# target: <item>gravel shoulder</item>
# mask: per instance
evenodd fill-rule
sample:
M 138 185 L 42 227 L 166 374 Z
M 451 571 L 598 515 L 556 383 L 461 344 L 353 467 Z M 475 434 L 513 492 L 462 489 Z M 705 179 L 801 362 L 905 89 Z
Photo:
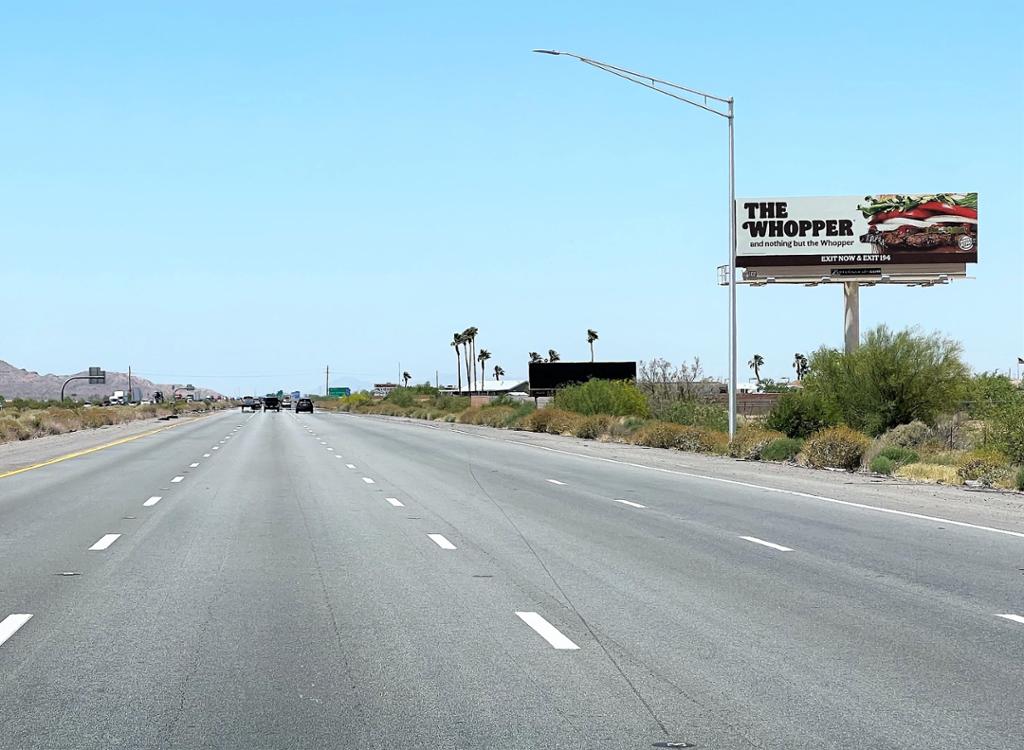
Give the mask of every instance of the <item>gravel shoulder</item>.
M 511 441 L 599 458 L 641 464 L 652 467 L 695 474 L 811 494 L 852 503 L 858 503 L 894 510 L 936 516 L 962 522 L 996 527 L 1024 533 L 1024 493 L 977 488 L 957 487 L 922 483 L 865 474 L 813 469 L 792 464 L 744 461 L 736 459 L 538 433 L 374 415 L 343 415 L 419 425 L 425 428 L 457 429 L 471 436 Z
M 53 435 L 0 444 L 0 473 L 47 461 L 60 456 L 88 449 L 171 425 L 187 423 L 222 412 L 212 412 L 196 417 L 182 417 L 178 419 L 166 420 L 155 418 L 126 423 L 76 431 L 59 435 Z

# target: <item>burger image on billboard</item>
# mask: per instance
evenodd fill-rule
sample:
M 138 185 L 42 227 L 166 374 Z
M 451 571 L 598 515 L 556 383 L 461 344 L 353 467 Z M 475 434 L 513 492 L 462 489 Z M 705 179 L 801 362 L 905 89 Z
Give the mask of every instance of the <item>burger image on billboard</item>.
M 910 195 L 886 194 L 865 197 L 864 202 L 857 207 L 868 222 L 868 232 L 860 240 L 878 247 L 878 251 L 895 253 L 921 251 L 958 253 L 973 251 L 977 245 L 978 193 L 942 193 L 931 195 Z

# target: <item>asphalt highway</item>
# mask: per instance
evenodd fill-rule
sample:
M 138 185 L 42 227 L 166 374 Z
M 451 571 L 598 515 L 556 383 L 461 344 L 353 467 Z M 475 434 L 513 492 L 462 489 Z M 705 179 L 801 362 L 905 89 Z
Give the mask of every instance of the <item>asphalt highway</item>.
M 773 477 L 747 481 L 583 454 L 572 447 L 535 446 L 511 433 L 332 414 L 232 413 L 216 415 L 0 479 L 0 748 L 617 748 L 961 748 L 1001 750 L 1024 747 L 1024 533 L 1005 527 L 880 511 L 850 487 L 843 502 L 785 486 Z

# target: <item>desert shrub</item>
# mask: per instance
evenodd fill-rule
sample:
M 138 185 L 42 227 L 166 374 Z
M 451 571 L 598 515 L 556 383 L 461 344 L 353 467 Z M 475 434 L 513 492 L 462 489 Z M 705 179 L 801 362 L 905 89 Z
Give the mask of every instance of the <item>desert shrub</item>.
M 1017 470 L 1014 484 L 1015 488 L 1019 491 L 1024 491 L 1024 467 L 1022 467 Z
M 635 431 L 631 438 L 631 442 L 637 445 L 659 448 L 674 448 L 687 429 L 685 426 L 659 421 L 650 421 L 645 424 Z
M 583 415 L 565 410 L 554 408 L 546 426 L 546 432 L 550 434 L 561 435 L 574 433 L 583 419 Z
M 412 406 L 418 402 L 417 395 L 412 389 L 401 387 L 393 390 L 385 397 L 384 401 L 398 406 L 407 407 Z
M 0 417 L 0 442 L 6 442 L 27 439 L 32 434 L 20 421 L 13 417 L 6 417 Z
M 785 437 L 778 438 L 769 443 L 761 452 L 761 459 L 768 461 L 786 461 L 794 459 L 800 452 L 803 448 L 804 440 L 798 438 Z
M 775 402 L 765 422 L 765 427 L 784 433 L 791 438 L 806 438 L 824 428 L 836 424 L 828 416 L 823 402 L 816 394 L 802 390 L 785 393 Z
M 883 455 L 878 455 L 870 462 L 869 467 L 871 471 L 878 474 L 891 475 L 895 469 L 900 465 L 897 462 Z
M 920 458 L 919 454 L 912 449 L 894 445 L 883 448 L 878 455 L 892 461 L 897 464 L 902 465 L 919 462 Z
M 607 434 L 612 440 L 622 442 L 629 442 L 632 435 L 638 428 L 645 424 L 646 420 L 636 417 L 619 417 L 611 421 L 607 429 Z
M 958 475 L 956 467 L 948 465 L 928 463 L 917 463 L 896 467 L 892 474 L 900 478 L 918 481 L 951 485 L 958 485 L 964 483 Z
M 685 425 L 701 427 L 721 431 L 728 431 L 728 410 L 718 403 L 691 399 L 674 401 L 659 412 L 656 416 L 660 420 Z
M 633 382 L 625 381 L 615 381 L 594 379 L 582 384 L 568 387 L 558 391 L 554 397 L 553 404 L 556 408 L 587 415 L 602 414 L 617 416 L 649 416 L 650 412 L 646 398 Z
M 521 426 L 524 430 L 535 432 L 545 432 L 553 411 L 551 408 L 547 407 L 542 409 L 537 409 L 522 419 Z
M 727 433 L 698 426 L 684 426 L 676 439 L 674 447 L 684 451 L 724 455 L 728 452 L 729 442 Z
M 787 437 L 783 433 L 756 425 L 748 425 L 739 429 L 729 447 L 729 456 L 749 460 L 760 460 L 762 452 L 770 443 L 780 438 Z
M 806 441 L 802 455 L 810 466 L 817 468 L 834 468 L 854 470 L 859 466 L 863 455 L 870 445 L 870 439 L 861 433 L 844 426 L 824 429 L 812 436 Z
M 1018 395 L 1004 403 L 1002 407 L 991 416 L 988 421 L 991 431 L 991 442 L 1015 463 L 1024 464 L 1024 392 L 1018 392 Z
M 468 408 L 456 416 L 456 421 L 466 424 L 480 424 L 482 410 L 480 406 L 475 406 Z
M 1010 477 L 1010 469 L 1006 456 L 998 451 L 989 449 L 973 451 L 964 456 L 957 470 L 958 477 L 964 481 L 978 482 L 985 486 L 991 486 Z
M 887 445 L 905 448 L 920 448 L 936 437 L 934 431 L 930 426 L 919 420 L 895 426 L 880 436 L 881 441 Z
M 962 348 L 959 343 L 936 334 L 924 335 L 913 329 L 895 332 L 882 325 L 866 333 L 861 346 L 854 352 L 846 354 L 824 347 L 810 357 L 810 372 L 804 381 L 805 390 L 819 397 L 831 419 L 875 436 L 898 425 L 918 420 L 929 423 L 938 415 L 962 399 L 968 385 L 968 369 L 961 357 Z
M 577 437 L 587 439 L 596 439 L 607 431 L 613 419 L 606 415 L 589 415 L 581 418 L 574 428 L 573 434 Z

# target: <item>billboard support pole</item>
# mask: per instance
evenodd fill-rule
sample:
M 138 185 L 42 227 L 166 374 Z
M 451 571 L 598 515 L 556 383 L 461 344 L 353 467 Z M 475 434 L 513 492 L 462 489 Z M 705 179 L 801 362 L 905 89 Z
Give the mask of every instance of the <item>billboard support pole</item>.
M 731 96 L 728 101 L 729 178 L 729 263 L 728 267 L 729 273 L 729 387 L 728 409 L 729 415 L 729 434 L 730 442 L 735 438 L 737 415 L 736 391 L 737 387 L 737 311 L 736 288 L 736 240 L 735 195 L 734 138 L 734 102 Z
M 845 281 L 844 286 L 844 350 L 846 354 L 850 354 L 858 350 L 860 337 L 859 312 L 859 281 Z

